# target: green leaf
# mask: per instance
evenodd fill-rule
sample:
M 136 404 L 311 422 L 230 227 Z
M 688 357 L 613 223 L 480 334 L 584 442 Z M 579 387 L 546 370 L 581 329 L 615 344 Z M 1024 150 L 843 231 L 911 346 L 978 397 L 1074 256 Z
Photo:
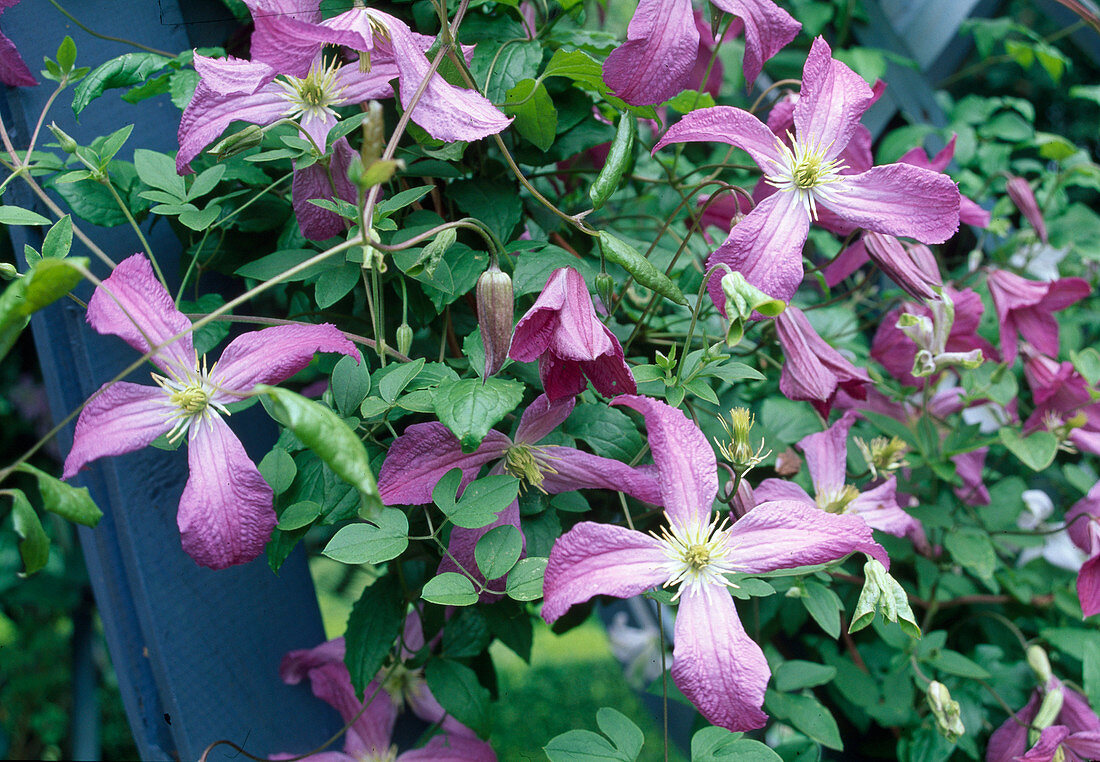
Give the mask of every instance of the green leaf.
M 195 210 L 191 209 L 184 211 L 179 214 L 179 222 L 192 230 L 199 231 L 207 230 L 218 218 L 222 209 L 218 204 L 213 204 L 201 210 Z
M 485 379 L 470 379 L 446 382 L 439 386 L 434 401 L 435 411 L 438 418 L 459 440 L 463 452 L 473 452 L 479 446 L 489 430 L 520 403 L 523 397 L 524 385 L 519 382 L 497 378 Z
M 622 713 L 610 707 L 601 707 L 597 712 L 597 723 L 600 729 L 614 744 L 626 759 L 636 759 L 642 750 L 644 739 L 644 735 L 637 725 Z
M 167 66 L 172 59 L 156 54 L 145 52 L 128 53 L 108 61 L 92 70 L 76 87 L 72 105 L 74 114 L 78 117 L 87 105 L 103 94 L 105 90 L 133 86 L 143 82 L 153 74 Z
M 601 404 L 583 403 L 575 408 L 573 413 L 563 426 L 563 430 L 570 436 L 584 440 L 597 455 L 625 462 L 629 462 L 636 457 L 645 445 L 644 439 L 631 419 L 622 410 Z
M 395 212 L 418 201 L 431 192 L 434 186 L 423 186 L 403 191 L 379 202 L 376 207 L 376 214 L 380 219 L 391 215 Z
M 315 299 L 319 308 L 325 309 L 335 304 L 354 289 L 359 282 L 362 270 L 358 264 L 346 263 L 335 268 L 327 270 L 319 276 L 315 285 Z
M 461 180 L 450 184 L 449 195 L 461 210 L 485 223 L 497 236 L 500 240 L 509 240 L 512 231 L 522 218 L 523 206 L 519 195 L 512 184 L 485 180 Z
M 777 691 L 785 693 L 799 691 L 803 689 L 825 684 L 833 680 L 837 674 L 837 669 L 831 666 L 818 664 L 802 660 L 791 660 L 783 662 L 773 673 L 774 684 Z
M 521 244 L 532 244 L 532 248 L 527 250 L 520 249 L 516 244 L 511 244 L 507 247 L 510 252 L 519 250 L 516 267 L 513 276 L 513 288 L 515 297 L 541 291 L 553 271 L 561 267 L 568 266 L 578 270 L 585 278 L 586 282 L 590 283 L 597 273 L 597 268 L 587 260 L 579 259 L 562 248 L 552 245 L 535 242 L 517 242 Z
M 47 564 L 49 553 L 49 538 L 43 529 L 37 514 L 23 493 L 18 490 L 11 490 L 5 493 L 13 499 L 13 517 L 14 529 L 21 540 L 19 544 L 19 552 L 24 565 L 24 570 L 19 576 L 28 576 L 37 572 Z
M 742 738 L 743 733 L 733 733 L 723 728 L 713 726 L 700 729 L 691 739 L 691 762 L 782 762 L 782 758 L 777 753 L 761 742 Z
M 45 257 L 61 259 L 67 256 L 71 248 L 73 233 L 71 215 L 66 215 L 53 225 L 44 238 L 42 246 L 42 256 Z
M 53 188 L 64 200 L 73 214 L 81 219 L 102 227 L 112 227 L 125 224 L 128 219 L 106 186 L 95 181 L 86 181 L 71 183 L 63 183 L 59 180 L 54 183 Z M 125 201 L 127 195 L 119 189 L 120 183 L 115 182 L 115 187 Z M 115 161 L 111 166 L 117 168 L 120 163 Z
M 1100 698 L 1100 644 L 1094 640 L 1090 640 L 1083 643 L 1083 687 L 1091 705 L 1096 705 Z
M 1034 471 L 1043 471 L 1052 463 L 1057 451 L 1058 443 L 1057 439 L 1052 433 L 1045 431 L 1037 431 L 1026 437 L 1021 437 L 1019 433 L 1012 429 L 1006 427 L 999 430 L 999 437 L 1002 443 L 1022 462 Z
M 456 526 L 473 529 L 483 527 L 496 520 L 499 514 L 518 498 L 519 480 L 509 475 L 490 475 L 469 484 L 463 492 L 462 499 L 456 503 L 454 497 L 459 482 L 457 478 L 451 475 L 457 470 L 453 468 L 436 486 L 433 492 L 433 500 Z
M 91 498 L 87 487 L 74 487 L 28 463 L 18 465 L 17 470 L 30 474 L 35 477 L 45 509 L 75 523 L 95 528 L 103 514 Z
M 8 225 L 50 225 L 51 221 L 47 218 L 35 212 L 15 206 L 6 205 L 0 207 L 0 223 Z
M 368 522 L 351 524 L 340 529 L 332 538 L 323 551 L 323 555 L 345 564 L 355 565 L 364 563 L 377 565 L 399 556 L 408 547 L 408 521 L 403 511 L 393 507 L 386 507 Z
M 12 281 L 0 295 L 0 358 L 4 357 L 14 344 L 21 332 L 29 322 L 30 315 L 69 292 L 82 278 L 81 269 L 87 267 L 88 261 L 85 257 L 66 259 L 40 259 L 33 264 L 22 277 Z
M 363 698 L 365 689 L 376 676 L 393 647 L 400 633 L 405 620 L 406 606 L 397 575 L 389 574 L 378 579 L 364 590 L 349 616 L 345 635 L 346 651 L 344 660 L 351 677 L 351 681 L 357 695 Z
M 783 694 L 769 689 L 766 694 L 766 707 L 780 719 L 785 720 L 807 736 L 830 749 L 842 751 L 843 745 L 835 720 L 827 709 L 813 697 L 795 694 Z
M 377 383 L 378 392 L 384 400 L 392 405 L 400 394 L 419 373 L 426 363 L 424 357 L 414 361 L 400 365 L 388 372 Z
M 832 590 L 813 580 L 809 580 L 804 583 L 805 594 L 801 599 L 808 612 L 821 628 L 834 639 L 840 636 L 840 610 L 842 606 L 840 599 Z
M 746 364 L 732 360 L 728 360 L 720 364 L 707 366 L 703 371 L 701 375 L 715 376 L 731 384 L 740 380 L 764 380 L 765 376 L 757 370 Z
M 1100 382 L 1100 353 L 1094 347 L 1087 347 L 1079 351 L 1071 352 L 1070 356 L 1074 367 L 1091 387 Z
M 425 666 L 425 677 L 430 691 L 435 698 L 451 716 L 483 737 L 488 735 L 491 717 L 490 692 L 480 684 L 474 671 L 461 663 L 447 659 L 432 659 Z
M 72 71 L 77 55 L 77 49 L 73 39 L 67 34 L 58 47 L 56 54 L 56 61 L 62 73 L 68 73 Z
M 966 527 L 946 533 L 944 537 L 944 545 L 956 562 L 968 569 L 983 579 L 991 579 L 997 565 L 997 559 L 991 540 L 986 533 L 978 529 L 970 527 Z
M 361 513 L 366 519 L 376 516 L 383 508 L 366 449 L 358 436 L 330 409 L 291 391 L 260 384 L 254 390 L 268 399 L 266 405 L 274 418 L 292 432 L 302 443 L 316 454 L 339 477 L 359 490 L 361 502 Z
M 686 90 L 661 105 L 669 107 L 681 114 L 687 114 L 695 110 L 714 106 L 715 102 L 713 96 L 707 92 L 700 92 L 693 90 Z
M 447 606 L 467 606 L 475 604 L 479 598 L 472 581 L 464 575 L 456 572 L 445 572 L 429 580 L 424 586 L 420 594 L 423 599 L 435 604 Z
M 132 132 L 134 125 L 130 124 L 120 128 L 104 138 L 99 150 L 100 161 L 99 163 L 100 167 L 105 168 L 108 162 L 115 156 Z
M 632 758 L 624 756 L 604 737 L 594 732 L 586 730 L 572 730 L 554 737 L 543 749 L 550 762 L 599 762 L 604 759 L 613 762 L 632 762 Z
M 322 513 L 322 505 L 312 501 L 300 501 L 289 506 L 280 513 L 277 528 L 283 531 L 297 530 L 311 525 Z
M 211 192 L 220 181 L 225 173 L 227 167 L 223 164 L 217 164 L 205 170 L 196 177 L 192 183 L 186 197 L 188 201 L 193 201 Z
M 940 670 L 957 676 L 978 679 L 986 679 L 991 676 L 989 672 L 975 662 L 959 653 L 948 649 L 942 649 L 926 660 L 933 666 Z
M 478 568 L 487 580 L 495 580 L 507 574 L 516 564 L 522 552 L 522 538 L 519 531 L 515 526 L 503 525 L 490 530 L 478 540 L 475 549 L 475 560 Z
M 639 284 L 666 297 L 677 304 L 687 305 L 687 301 L 682 292 L 669 277 L 659 270 L 636 250 L 627 243 L 605 231 L 599 231 L 599 240 L 601 253 L 606 259 L 626 269 Z
M 371 379 L 368 364 L 359 351 L 358 358 L 347 356 L 341 357 L 332 371 L 330 387 L 337 410 L 342 414 L 346 416 L 354 415 L 363 401 L 369 393 L 371 388 Z
M 507 92 L 506 100 L 500 107 L 503 112 L 515 117 L 513 125 L 520 134 L 541 150 L 546 151 L 553 143 L 557 134 L 558 114 L 544 84 L 529 78 L 521 81 Z
M 508 575 L 505 592 L 511 598 L 518 601 L 532 601 L 542 598 L 544 574 L 548 559 L 541 557 L 529 557 L 519 561 Z
M 316 256 L 318 252 L 307 249 L 287 249 L 277 251 L 241 266 L 236 271 L 237 275 L 262 281 L 270 279 Z M 332 262 L 321 262 L 285 279 L 284 282 L 302 281 L 315 276 L 335 266 Z

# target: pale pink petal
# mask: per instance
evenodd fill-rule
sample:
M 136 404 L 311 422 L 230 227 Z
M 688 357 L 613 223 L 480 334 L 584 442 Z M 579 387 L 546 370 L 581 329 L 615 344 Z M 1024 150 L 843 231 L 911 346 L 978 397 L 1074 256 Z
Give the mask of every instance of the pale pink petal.
M 461 483 L 463 487 L 474 479 L 482 466 L 503 456 L 512 443 L 504 434 L 491 429 L 475 453 L 464 454 L 456 437 L 441 423 L 431 422 L 411 425 L 392 444 L 378 475 L 378 489 L 385 505 L 418 505 L 432 502 L 432 491 L 440 479 L 453 468 L 461 468 L 463 472 Z
M 789 305 L 786 310 L 777 317 L 775 322 L 777 333 L 785 358 L 780 380 L 780 390 L 788 399 L 809 401 L 826 421 L 839 389 L 854 397 L 861 398 L 866 397 L 866 387 L 872 382 L 866 370 L 856 367 L 818 335 L 802 311 Z
M 658 470 L 658 479 L 666 513 L 672 523 L 681 526 L 707 526 L 718 487 L 716 458 L 710 444 L 700 429 L 679 410 L 663 402 L 648 397 L 624 395 L 612 401 L 612 405 L 625 405 L 643 414 L 646 424 L 651 451 Z
M 991 220 L 991 212 L 985 209 L 971 199 L 965 196 L 960 196 L 960 222 L 964 224 L 970 225 L 984 229 L 989 227 Z
M 535 444 L 563 423 L 570 415 L 575 405 L 575 398 L 571 396 L 555 401 L 550 401 L 545 394 L 538 396 L 524 411 L 515 434 L 515 443 Z
M 123 454 L 143 448 L 163 434 L 167 434 L 175 423 L 170 416 L 172 408 L 164 391 L 158 387 L 122 382 L 102 386 L 102 391 L 83 408 L 77 421 L 72 447 L 65 461 L 62 478 L 71 478 L 86 464 L 101 457 Z
M 783 163 L 780 140 L 759 118 L 743 110 L 725 106 L 715 106 L 694 111 L 686 115 L 668 129 L 654 147 L 654 152 L 671 143 L 696 142 L 720 142 L 733 145 L 746 151 L 761 168 L 768 168 L 774 163 Z
M 913 298 L 929 300 L 939 298 L 936 289 L 942 286 L 942 278 L 933 258 L 931 262 L 931 268 L 920 266 L 927 263 L 928 258 L 919 255 L 919 260 L 910 253 L 910 248 L 894 237 L 873 232 L 866 232 L 863 237 L 868 255 L 889 278 Z
M 822 147 L 829 158 L 839 155 L 848 144 L 863 114 L 873 102 L 875 97 L 870 86 L 846 65 L 832 58 L 830 46 L 819 36 L 814 40 L 803 70 L 801 92 L 793 114 L 797 138 L 800 143 Z
M 708 270 L 721 263 L 744 275 L 746 281 L 771 297 L 788 303 L 803 280 L 802 249 L 808 234 L 810 218 L 795 193 L 781 192 L 764 199 L 742 220 L 732 230 L 724 243 L 708 258 L 706 265 Z M 720 276 L 713 276 L 708 283 L 709 292 L 719 310 L 725 313 L 725 296 L 722 290 Z
M 572 606 L 602 594 L 622 598 L 632 597 L 664 583 L 670 577 L 666 570 L 668 559 L 662 542 L 655 537 L 619 526 L 582 521 L 557 540 L 551 552 L 544 578 L 544 603 L 541 614 L 549 624 L 559 618 Z
M 391 81 L 398 78 L 399 74 L 396 64 L 388 61 L 372 60 L 370 72 L 362 72 L 357 64 L 353 63 L 342 66 L 337 73 L 338 86 L 342 88 L 341 94 L 346 103 L 361 103 L 371 99 L 386 98 L 394 96 Z
M 799 485 L 791 481 L 775 478 L 770 478 L 762 481 L 754 490 L 753 494 L 756 504 L 778 500 L 802 502 L 814 505 L 814 499 Z M 746 483 L 743 479 L 742 483 Z
M 448 734 L 434 736 L 424 747 L 407 751 L 400 754 L 395 762 L 496 762 L 497 758 L 489 743 L 479 739 Z
M 1031 186 L 1025 178 L 1013 176 L 1006 182 L 1006 192 L 1023 215 L 1033 227 L 1042 242 L 1047 243 L 1048 239 L 1045 221 Z
M 820 197 L 817 202 L 845 220 L 873 232 L 914 238 L 926 244 L 943 243 L 957 231 L 959 223 L 959 194 L 954 182 L 947 176 L 905 164 L 877 166 L 859 175 L 846 175 L 829 186 L 829 195 Z
M 265 63 L 228 56 L 224 58 L 207 57 L 196 53 L 193 59 L 194 68 L 208 88 L 221 95 L 251 95 L 270 82 L 278 75 L 278 71 Z
M 721 585 L 699 584 L 684 586 L 676 618 L 672 674 L 676 685 L 710 723 L 736 732 L 762 728 L 768 718 L 761 710 L 770 671 L 760 647 L 745 633 L 730 594 Z
M 438 723 L 444 732 L 459 736 L 472 737 L 477 736 L 474 732 L 457 720 L 446 711 L 430 691 L 426 683 L 422 683 L 414 690 L 405 694 L 409 709 L 418 717 L 428 723 L 434 725 Z
M 849 410 L 831 426 L 824 431 L 808 435 L 797 444 L 805 455 L 807 465 L 815 491 L 818 496 L 839 494 L 845 485 L 846 479 L 847 442 L 849 431 L 855 420 L 855 413 Z
M 509 353 L 511 358 L 520 362 L 532 362 L 549 350 L 559 358 L 578 361 L 593 359 L 613 349 L 602 324 L 597 317 L 582 274 L 571 268 L 559 268 L 551 274 L 535 303 L 517 323 Z
M 312 199 L 323 199 L 331 201 L 338 198 L 353 204 L 357 203 L 357 190 L 348 177 L 348 168 L 355 154 L 346 138 L 341 138 L 334 143 L 328 169 L 320 161 L 303 168 L 295 168 L 292 183 L 292 202 L 295 216 L 304 237 L 311 240 L 322 241 L 344 232 L 350 223 L 345 217 L 308 202 Z
M 347 667 L 342 660 L 320 664 L 307 672 L 313 694 L 337 710 L 345 723 L 352 723 L 345 739 L 345 751 L 357 759 L 363 758 L 361 752 L 383 752 L 388 750 L 396 717 L 396 710 L 388 694 L 379 690 L 378 684 L 372 680 L 365 688 L 364 697 L 375 696 L 364 711 L 362 701 L 356 696 Z
M 752 85 L 762 69 L 763 64 L 793 40 L 801 29 L 801 24 L 770 0 L 713 0 L 714 6 L 735 16 L 743 22 L 745 38 L 745 49 L 743 63 L 743 71 L 747 84 Z
M 645 502 L 657 505 L 662 505 L 662 493 L 655 473 L 631 467 L 624 463 L 565 446 L 546 446 L 543 453 L 535 456 L 555 473 L 544 470 L 542 489 L 551 494 L 583 489 L 605 489 L 623 492 Z
M 307 366 L 317 352 L 339 353 L 355 358 L 359 356 L 355 347 L 335 326 L 326 323 L 318 325 L 282 325 L 245 333 L 233 340 L 226 348 L 210 373 L 210 382 L 220 390 L 215 400 L 228 391 L 226 402 L 234 401 L 238 393 L 248 393 L 256 384 L 277 384 L 287 379 Z
M 87 321 L 98 333 L 118 336 L 137 351 L 145 354 L 155 345 L 164 344 L 178 334 L 184 334 L 177 339 L 156 350 L 150 360 L 162 370 L 179 369 L 191 370 L 197 366 L 190 330 L 192 324 L 175 306 L 173 299 L 155 276 L 151 265 L 144 254 L 137 253 L 120 262 L 109 277 L 95 291 L 88 304 Z
M 234 120 L 265 126 L 278 120 L 286 114 L 290 106 L 285 97 L 284 91 L 275 83 L 268 83 L 252 94 L 222 94 L 200 80 L 192 98 L 182 115 L 177 135 L 180 146 L 176 159 L 177 173 L 186 174 L 190 172 L 190 162 L 206 147 L 218 139 Z
M 881 484 L 861 492 L 847 507 L 847 512 L 860 516 L 870 527 L 899 537 L 910 536 L 921 527 L 920 523 L 901 508 L 898 503 L 896 494 L 897 486 L 895 477 L 891 476 Z
M 212 415 L 207 421 L 195 421 L 191 424 L 188 451 L 190 475 L 180 500 L 177 522 L 181 533 L 183 549 L 200 565 L 218 569 L 250 561 L 261 554 L 277 521 L 273 506 L 273 492 L 245 451 L 240 441 L 220 417 Z
M 862 552 L 889 567 L 889 560 L 883 548 L 874 541 L 871 530 L 859 516 L 825 513 L 812 504 L 781 500 L 761 503 L 736 522 L 730 531 L 729 544 L 732 550 L 730 559 L 740 571 L 753 574 L 835 561 L 855 552 Z
M 608 56 L 603 67 L 604 80 L 618 97 L 633 105 L 658 104 L 670 99 L 685 89 L 690 74 L 695 64 L 700 42 L 699 32 L 694 22 L 690 0 L 640 0 L 627 29 L 627 41 Z

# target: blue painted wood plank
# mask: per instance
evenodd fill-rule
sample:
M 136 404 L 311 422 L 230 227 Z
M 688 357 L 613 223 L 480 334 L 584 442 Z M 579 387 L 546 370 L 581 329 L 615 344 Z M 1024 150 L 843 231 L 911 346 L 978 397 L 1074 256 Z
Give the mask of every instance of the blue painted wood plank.
M 277 667 L 286 650 L 313 646 L 324 638 L 313 588 L 303 554 L 292 556 L 276 577 L 262 560 L 218 573 L 198 567 L 182 551 L 174 516 L 187 473 L 185 450 L 172 453 L 149 449 L 96 462 L 79 476 L 106 514 L 96 530 L 81 528 L 80 536 L 122 694 L 139 751 L 144 759 L 196 759 L 213 740 L 229 739 L 262 756 L 279 751 L 304 752 L 339 727 L 336 716 L 304 686 L 286 687 L 278 680 Z M 134 353 L 116 338 L 98 336 L 86 326 L 82 308 L 64 300 L 34 319 L 32 326 L 54 415 L 59 420 L 135 358 Z M 193 1 L 128 2 L 124 0 L 85 0 L 66 5 L 81 21 L 101 33 L 130 38 L 170 51 L 210 42 L 211 24 L 181 25 L 167 22 L 186 17 Z M 81 142 L 136 120 L 133 135 L 119 158 L 131 158 L 134 147 L 174 151 L 178 112 L 163 95 L 135 106 L 121 102 L 116 91 L 91 104 L 76 123 L 64 95 L 50 116 Z M 27 0 L 3 14 L 2 27 L 34 68 L 69 33 L 78 44 L 81 64 L 96 63 L 133 49 L 89 36 L 41 0 Z M 18 145 L 24 143 L 52 84 L 47 82 L 36 88 L 5 90 L 0 110 Z M 273 441 L 274 427 L 255 409 L 234 416 L 230 421 L 252 457 L 259 459 Z M 129 227 L 102 229 L 81 223 L 81 227 L 118 262 L 141 246 Z M 146 233 L 170 280 L 178 280 L 179 242 L 162 223 Z M 14 247 L 40 242 L 41 230 L 12 229 Z M 14 182 L 7 202 L 35 207 L 31 193 Z M 60 437 L 63 452 L 71 446 L 72 425 Z M 212 759 L 236 756 L 230 748 L 221 746 Z M 104 278 L 109 270 L 93 260 L 93 271 Z M 86 300 L 91 289 L 84 285 L 79 292 Z M 149 382 L 143 370 L 133 380 Z

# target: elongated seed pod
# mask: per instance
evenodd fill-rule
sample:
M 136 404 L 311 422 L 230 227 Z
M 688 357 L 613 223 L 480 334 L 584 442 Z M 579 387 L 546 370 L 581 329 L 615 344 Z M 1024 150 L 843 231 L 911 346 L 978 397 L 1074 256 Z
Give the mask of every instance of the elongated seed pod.
M 478 320 L 485 351 L 485 363 L 484 378 L 489 378 L 499 371 L 508 354 L 512 336 L 514 301 L 512 279 L 493 262 L 487 270 L 480 276 L 476 286 L 476 295 Z
M 594 209 L 599 209 L 615 191 L 618 187 L 627 168 L 632 161 L 637 130 L 637 121 L 630 113 L 622 113 L 620 117 L 615 136 L 612 142 L 606 161 L 589 190 L 589 195 Z

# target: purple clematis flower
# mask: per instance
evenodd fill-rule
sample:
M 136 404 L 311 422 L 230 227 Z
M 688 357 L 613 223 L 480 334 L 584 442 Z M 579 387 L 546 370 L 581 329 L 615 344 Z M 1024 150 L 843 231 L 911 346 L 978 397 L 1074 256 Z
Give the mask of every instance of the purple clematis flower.
M 618 97 L 633 105 L 657 104 L 672 98 L 688 86 L 699 57 L 701 36 L 694 17 L 690 0 L 640 0 L 628 27 L 627 41 L 609 55 L 604 65 L 604 79 Z M 759 74 L 764 62 L 793 40 L 801 28 L 799 23 L 770 0 L 711 0 L 713 7 L 735 16 L 743 22 L 746 41 L 743 67 L 746 81 L 751 85 Z
M 1065 278 L 1048 282 L 1031 281 L 1007 271 L 996 269 L 989 273 L 987 282 L 999 322 L 1001 346 L 1005 362 L 1012 366 L 1018 354 L 1017 332 L 1033 346 L 1053 353 L 1057 351 L 1059 340 L 1058 324 L 1051 313 L 1064 309 L 1090 295 L 1091 289 L 1088 282 L 1081 278 Z
M 668 523 L 660 536 L 593 522 L 581 522 L 559 538 L 551 552 L 545 574 L 543 618 L 552 623 L 574 605 L 601 594 L 627 598 L 657 587 L 679 587 L 672 679 L 710 723 L 738 732 L 763 726 L 768 718 L 761 710 L 770 670 L 760 648 L 745 633 L 727 588 L 734 584 L 727 574 L 755 574 L 833 561 L 859 550 L 888 564 L 888 559 L 864 522 L 853 516 L 826 514 L 803 502 L 782 500 L 760 504 L 731 526 L 711 515 L 718 484 L 715 455 L 703 433 L 679 411 L 664 403 L 641 396 L 622 396 L 611 402 L 633 408 L 644 414 Z
M 0 82 L 10 86 L 33 86 L 38 84 L 36 80 L 10 39 L 0 32 Z M 22 0 L 0 0 L 0 13 L 18 4 Z
M 535 303 L 516 325 L 509 354 L 512 359 L 521 362 L 539 361 L 539 371 L 546 395 L 552 401 L 576 395 L 585 390 L 589 379 L 600 394 L 608 397 L 624 393 L 632 394 L 636 392 L 635 380 L 625 362 L 623 350 L 617 338 L 597 317 L 583 276 L 576 270 L 567 267 L 554 270 Z
M 1066 523 L 1070 537 L 1074 544 L 1089 556 L 1078 572 L 1077 589 L 1080 603 L 1085 617 L 1100 613 L 1100 483 L 1092 487 L 1087 495 L 1072 506 L 1066 515 Z
M 1030 184 L 1025 178 L 1017 176 L 1011 176 L 1006 183 L 1006 193 L 1035 230 L 1037 235 L 1044 244 L 1048 243 L 1048 236 L 1043 215 Z
M 1032 393 L 1036 408 L 1024 423 L 1025 435 L 1040 429 L 1051 430 L 1062 440 L 1081 450 L 1100 455 L 1100 403 L 1094 400 L 1092 387 L 1076 370 L 1071 362 L 1060 363 L 1051 358 L 1025 348 L 1024 374 Z
M 222 417 L 230 415 L 226 406 L 245 399 L 256 384 L 277 384 L 307 366 L 316 352 L 337 352 L 358 358 L 356 348 L 333 325 L 279 326 L 246 333 L 233 340 L 211 368 L 200 362 L 193 347 L 189 319 L 176 309 L 169 294 L 154 276 L 147 258 L 137 253 L 120 263 L 93 295 L 87 310 L 87 321 L 99 333 L 117 335 L 141 353 L 152 351 L 151 361 L 164 375 L 152 374 L 157 386 L 120 382 L 106 386 L 83 409 L 77 421 L 73 447 L 65 461 L 63 478 L 71 478 L 86 464 L 101 457 L 131 452 L 146 446 L 164 434 L 172 441 L 187 435 L 190 475 L 181 498 L 177 518 L 184 550 L 200 565 L 218 569 L 252 560 L 261 553 L 276 522 L 272 490 Z
M 1065 686 L 1056 677 L 1050 677 L 1041 689 L 1036 689 L 1025 706 L 1012 717 L 1008 718 L 990 737 L 985 762 L 1011 762 L 1022 759 L 1031 762 L 1053 759 L 1054 751 L 1071 736 L 1081 744 L 1071 742 L 1064 745 L 1063 750 L 1071 752 L 1063 758 L 1068 762 L 1077 762 L 1095 758 L 1100 748 L 1100 720 L 1081 694 Z M 1055 724 L 1044 729 L 1045 739 L 1041 736 L 1039 743 L 1028 752 L 1028 739 L 1031 726 L 1039 714 L 1043 700 L 1053 692 L 1061 692 L 1061 707 L 1054 719 Z M 1075 746 L 1081 751 L 1081 757 L 1074 753 Z
M 392 444 L 378 476 L 379 493 L 385 505 L 419 505 L 431 502 L 433 488 L 450 469 L 459 468 L 463 471 L 460 489 L 473 480 L 482 466 L 497 461 L 492 472 L 512 474 L 528 485 L 550 494 L 588 488 L 621 491 L 647 503 L 661 504 L 661 493 L 653 472 L 566 446 L 536 444 L 567 419 L 575 404 L 573 397 L 552 401 L 542 394 L 523 412 L 514 440 L 492 429 L 474 453 L 463 453 L 458 440 L 443 424 L 432 422 L 411 425 Z M 452 528 L 449 549 L 465 573 L 479 576 L 474 554 L 477 541 L 492 528 L 506 524 L 520 528 L 519 502 L 514 502 L 491 524 L 480 529 Z M 439 571 L 460 571 L 451 558 L 443 558 Z
M 855 420 L 855 412 L 848 411 L 827 430 L 806 436 L 797 445 L 805 455 L 815 494 L 813 499 L 795 482 L 779 479 L 767 479 L 755 488 L 756 499 L 761 501 L 788 500 L 813 503 L 829 514 L 844 514 L 860 516 L 869 527 L 898 536 L 908 536 L 920 530 L 920 524 L 898 505 L 896 494 L 896 477 L 891 475 L 880 484 L 862 492 L 846 482 L 847 442 L 849 431 Z
M 788 399 L 809 401 L 826 421 L 839 389 L 856 399 L 865 400 L 868 386 L 873 382 L 866 370 L 855 366 L 819 336 L 802 311 L 789 305 L 786 310 L 776 318 L 776 329 L 785 359 L 780 380 L 780 390 Z
M 297 684 L 308 678 L 314 694 L 337 710 L 345 723 L 351 723 L 346 734 L 344 752 L 323 752 L 303 758 L 315 762 L 368 762 L 372 760 L 399 762 L 495 762 L 496 756 L 489 744 L 477 738 L 473 731 L 447 715 L 422 681 L 417 682 L 409 696 L 411 710 L 430 724 L 442 721 L 443 733 L 432 738 L 425 746 L 398 754 L 391 741 L 400 703 L 390 692 L 391 683 L 380 686 L 374 680 L 365 688 L 365 697 L 374 697 L 365 708 L 354 691 L 344 659 L 344 641 L 339 637 L 314 648 L 289 652 L 280 664 L 280 676 L 286 684 Z M 271 759 L 291 759 L 294 755 L 278 754 Z
M 747 281 L 772 297 L 788 302 L 803 278 L 801 252 L 811 222 L 819 217 L 819 209 L 829 211 L 852 226 L 896 236 L 908 236 L 927 244 L 945 242 L 959 227 L 959 192 L 949 177 L 907 164 L 876 166 L 855 174 L 845 174 L 846 166 L 842 155 L 859 126 L 858 120 L 876 97 L 870 87 L 848 67 L 832 58 L 828 44 L 820 37 L 815 40 L 804 68 L 800 96 L 793 108 L 795 132 L 789 145 L 755 116 L 743 110 L 721 106 L 693 111 L 670 128 L 654 150 L 674 142 L 719 141 L 747 150 L 777 192 L 763 199 L 730 233 L 725 242 L 707 259 L 708 268 L 723 263 L 744 274 Z M 710 294 L 723 312 L 726 299 L 716 279 L 711 279 Z

